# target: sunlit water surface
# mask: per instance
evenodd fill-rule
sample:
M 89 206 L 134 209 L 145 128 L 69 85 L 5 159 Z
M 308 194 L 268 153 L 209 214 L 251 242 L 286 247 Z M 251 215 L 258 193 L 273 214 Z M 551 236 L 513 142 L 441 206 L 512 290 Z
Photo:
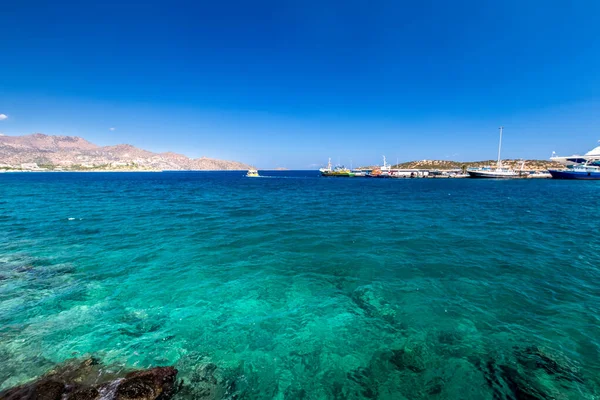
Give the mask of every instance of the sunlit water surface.
M 73 357 L 98 356 L 104 363 L 128 368 L 174 365 L 189 388 L 178 397 L 194 397 L 195 370 L 213 362 L 228 382 L 228 396 L 251 399 L 512 399 L 597 399 L 600 394 L 600 250 L 598 193 L 600 182 L 528 181 L 484 181 L 461 179 L 416 179 L 396 180 L 319 178 L 315 172 L 261 172 L 271 178 L 249 179 L 240 172 L 215 173 L 128 173 L 0 174 L 0 388 L 10 387 L 38 376 L 57 363 Z

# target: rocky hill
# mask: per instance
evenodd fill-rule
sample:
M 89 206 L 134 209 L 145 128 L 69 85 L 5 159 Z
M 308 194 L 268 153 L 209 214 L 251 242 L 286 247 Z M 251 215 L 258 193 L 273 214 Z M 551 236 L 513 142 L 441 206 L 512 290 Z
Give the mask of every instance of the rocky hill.
M 80 171 L 115 170 L 245 170 L 252 167 L 239 162 L 205 158 L 192 159 L 183 155 L 169 152 L 163 153 L 155 153 L 126 144 L 100 147 L 82 138 L 70 136 L 54 136 L 37 133 L 32 135 L 18 136 L 0 136 L 0 169 L 11 170 L 57 170 Z
M 403 163 L 393 166 L 393 168 L 410 169 L 432 169 L 445 170 L 482 167 L 491 165 L 496 166 L 496 160 L 476 161 L 465 162 L 441 160 L 421 160 L 419 161 L 412 161 Z M 560 164 L 551 161 L 541 160 L 502 160 L 503 166 L 515 169 L 516 170 L 520 169 L 522 162 L 525 162 L 523 169 L 526 170 L 546 170 L 549 168 L 562 168 Z

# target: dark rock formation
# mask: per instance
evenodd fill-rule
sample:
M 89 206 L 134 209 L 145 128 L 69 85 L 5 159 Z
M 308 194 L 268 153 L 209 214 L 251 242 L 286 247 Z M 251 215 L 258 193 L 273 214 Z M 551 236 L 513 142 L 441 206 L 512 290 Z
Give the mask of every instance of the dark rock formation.
M 23 385 L 12 388 L 0 393 L 0 400 L 97 400 L 101 399 L 106 400 L 169 400 L 177 390 L 176 380 L 177 370 L 171 367 L 160 367 L 127 373 L 123 378 L 119 374 L 104 370 L 96 359 L 90 358 L 81 362 L 69 361 L 55 368 L 37 380 Z
M 494 400 L 509 399 L 538 400 L 548 400 L 552 398 L 538 388 L 530 378 L 526 376 L 510 365 L 497 364 L 494 360 L 490 359 L 483 363 L 479 360 L 474 360 L 475 366 L 483 373 L 486 384 L 492 391 Z
M 546 400 L 557 399 L 561 392 L 580 390 L 585 381 L 576 368 L 566 359 L 548 353 L 535 346 L 514 349 L 514 358 L 501 362 L 493 358 L 483 359 L 473 359 L 469 360 L 483 373 L 486 384 L 492 391 L 494 400 L 507 399 Z
M 171 397 L 174 393 L 177 370 L 171 367 L 160 367 L 142 371 L 137 371 L 127 374 L 123 380 L 118 386 L 116 390 L 115 400 L 139 400 L 166 399 Z
M 390 362 L 399 370 L 407 369 L 413 372 L 418 373 L 425 371 L 425 368 L 422 351 L 422 347 L 416 347 L 408 352 L 406 349 L 393 350 L 390 358 Z
M 529 370 L 541 369 L 547 374 L 552 376 L 557 380 L 564 380 L 570 382 L 584 383 L 583 379 L 579 374 L 577 369 L 566 360 L 560 360 L 535 346 L 531 346 L 521 350 L 517 348 L 516 353 L 517 360 L 522 367 Z

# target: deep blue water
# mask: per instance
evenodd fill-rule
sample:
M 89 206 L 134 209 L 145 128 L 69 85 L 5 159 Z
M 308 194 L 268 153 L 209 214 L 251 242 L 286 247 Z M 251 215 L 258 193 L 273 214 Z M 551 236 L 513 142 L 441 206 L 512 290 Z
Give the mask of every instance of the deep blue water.
M 495 181 L 459 179 L 384 180 L 319 178 L 316 172 L 261 172 L 271 178 L 245 179 L 242 173 L 94 173 L 0 174 L 0 389 L 29 380 L 68 358 L 94 354 L 107 363 L 131 368 L 174 364 L 189 387 L 179 398 L 193 397 L 196 370 L 211 361 L 231 383 L 230 392 L 247 399 L 512 399 L 598 399 L 600 395 L 600 248 L 598 195 L 600 182 L 537 180 Z

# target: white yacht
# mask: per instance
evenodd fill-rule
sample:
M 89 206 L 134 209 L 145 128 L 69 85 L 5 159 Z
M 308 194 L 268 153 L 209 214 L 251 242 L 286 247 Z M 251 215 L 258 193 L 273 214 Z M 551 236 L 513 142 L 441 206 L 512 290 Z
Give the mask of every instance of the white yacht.
M 247 171 L 246 177 L 260 177 L 257 170 L 255 169 L 251 169 Z
M 520 173 L 511 169 L 502 167 L 501 156 L 501 151 L 502 139 L 503 127 L 500 127 L 500 138 L 499 143 L 497 164 L 495 168 L 491 167 L 487 167 L 467 170 L 467 172 L 471 178 L 494 178 L 499 179 L 512 178 L 516 178 L 520 176 Z
M 329 174 L 333 172 L 331 161 L 331 157 L 330 159 L 329 157 L 327 167 L 325 168 L 321 168 L 320 167 L 319 172 L 323 175 Z
M 550 159 L 563 165 L 568 167 L 571 166 L 575 166 L 588 163 L 589 164 L 593 164 L 600 161 L 600 146 L 598 146 L 583 155 L 561 156 L 557 156 L 555 151 Z
M 381 175 L 386 176 L 390 176 L 391 174 L 391 165 L 389 165 L 387 164 L 385 155 L 381 157 L 383 157 L 383 165 L 381 168 Z

